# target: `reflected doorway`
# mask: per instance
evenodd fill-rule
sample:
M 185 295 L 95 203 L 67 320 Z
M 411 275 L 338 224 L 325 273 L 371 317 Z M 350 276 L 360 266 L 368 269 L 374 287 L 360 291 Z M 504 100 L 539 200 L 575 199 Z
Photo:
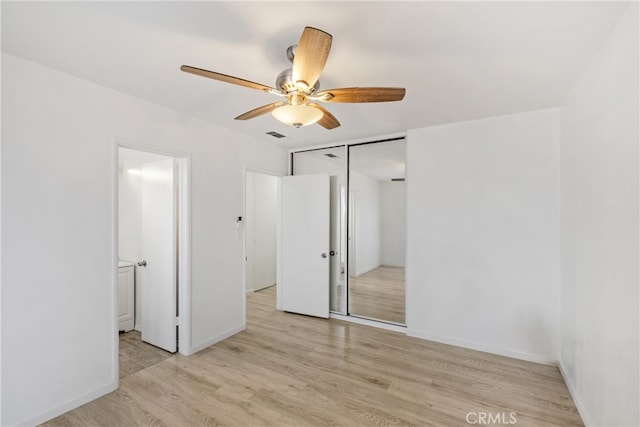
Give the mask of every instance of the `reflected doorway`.
M 245 215 L 243 219 L 245 226 L 245 290 L 249 293 L 276 285 L 276 267 L 277 227 L 279 207 L 278 202 L 279 177 L 267 174 L 247 170 L 245 174 Z
M 405 140 L 370 143 L 349 146 L 349 261 L 348 311 L 350 315 L 402 325 L 406 324 L 405 305 L 405 238 L 406 234 L 405 193 Z

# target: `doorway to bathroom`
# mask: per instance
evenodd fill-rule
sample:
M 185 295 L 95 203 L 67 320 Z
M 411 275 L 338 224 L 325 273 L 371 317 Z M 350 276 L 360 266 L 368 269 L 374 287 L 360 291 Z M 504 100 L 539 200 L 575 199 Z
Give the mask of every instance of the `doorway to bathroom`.
M 163 360 L 177 351 L 184 353 L 188 348 L 188 278 L 188 224 L 187 175 L 188 159 L 123 145 L 118 145 L 117 218 L 117 249 L 119 258 L 117 292 L 120 374 L 121 378 Z

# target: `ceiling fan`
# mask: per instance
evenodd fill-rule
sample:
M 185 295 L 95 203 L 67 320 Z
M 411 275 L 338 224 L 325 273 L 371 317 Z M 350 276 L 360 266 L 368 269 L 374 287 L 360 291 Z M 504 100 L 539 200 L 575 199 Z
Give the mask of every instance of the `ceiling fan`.
M 331 113 L 315 102 L 353 103 L 363 103 L 397 101 L 403 100 L 405 93 L 405 88 L 371 87 L 359 87 L 319 90 L 319 77 L 326 63 L 332 43 L 332 36 L 324 31 L 306 26 L 297 45 L 291 46 L 287 49 L 287 56 L 292 63 L 292 67 L 284 70 L 277 76 L 275 88 L 236 77 L 186 65 L 181 66 L 182 71 L 208 78 L 263 91 L 282 97 L 284 100 L 259 107 L 238 116 L 235 120 L 248 120 L 270 112 L 279 121 L 297 128 L 315 123 L 327 129 L 333 129 L 341 125 Z

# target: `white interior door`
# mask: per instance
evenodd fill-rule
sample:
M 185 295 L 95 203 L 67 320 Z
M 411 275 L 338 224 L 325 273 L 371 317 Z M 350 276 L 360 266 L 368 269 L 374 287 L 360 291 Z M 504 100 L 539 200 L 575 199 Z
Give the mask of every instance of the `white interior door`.
M 330 231 L 329 227 L 330 217 L 330 175 L 299 175 L 282 177 L 281 190 L 281 281 L 279 285 L 283 310 L 296 313 L 327 318 L 329 314 L 329 247 Z
M 176 257 L 175 185 L 174 180 L 174 159 L 167 159 L 144 164 L 142 170 L 142 253 L 146 265 L 137 268 L 142 296 L 142 340 L 171 352 L 177 351 L 176 314 L 177 310 Z

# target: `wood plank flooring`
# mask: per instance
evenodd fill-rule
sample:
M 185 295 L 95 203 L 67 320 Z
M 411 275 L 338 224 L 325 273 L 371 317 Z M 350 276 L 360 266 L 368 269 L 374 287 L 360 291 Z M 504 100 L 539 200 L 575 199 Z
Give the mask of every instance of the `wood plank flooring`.
M 405 325 L 405 269 L 401 267 L 382 266 L 359 276 L 351 276 L 349 280 L 349 314 L 356 315 Z
M 582 423 L 557 368 L 411 338 L 403 334 L 336 320 L 319 319 L 275 311 L 275 288 L 269 288 L 248 296 L 248 330 L 189 357 L 175 355 L 122 379 L 118 390 L 48 422 L 46 426 L 279 426 L 467 426 L 466 415 L 472 412 L 469 421 L 476 421 L 478 412 L 494 414 L 508 421 L 512 411 L 519 426 L 578 426 Z

